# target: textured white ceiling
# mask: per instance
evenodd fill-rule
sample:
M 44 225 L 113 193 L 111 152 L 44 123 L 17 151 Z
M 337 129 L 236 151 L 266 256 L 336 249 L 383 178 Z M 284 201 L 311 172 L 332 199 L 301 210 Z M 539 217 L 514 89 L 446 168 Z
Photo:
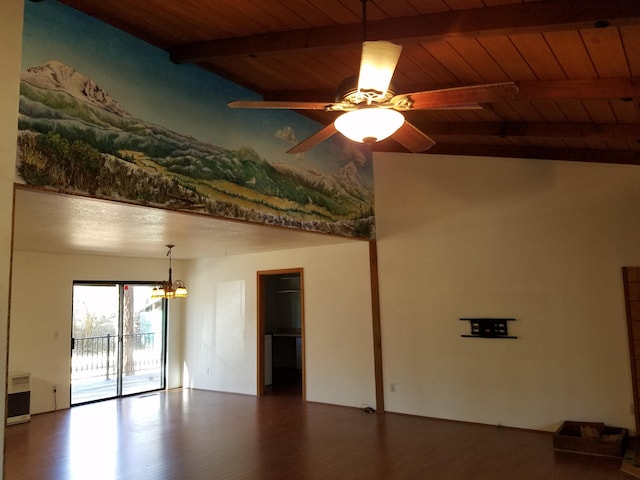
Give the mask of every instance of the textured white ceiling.
M 213 218 L 205 215 L 176 212 L 109 201 L 32 190 L 16 187 L 14 227 L 14 249 L 18 250 L 63 253 L 163 258 L 166 253 L 166 244 L 175 244 L 172 254 L 176 259 L 189 259 L 262 252 L 353 242 L 357 240 L 315 233 Z

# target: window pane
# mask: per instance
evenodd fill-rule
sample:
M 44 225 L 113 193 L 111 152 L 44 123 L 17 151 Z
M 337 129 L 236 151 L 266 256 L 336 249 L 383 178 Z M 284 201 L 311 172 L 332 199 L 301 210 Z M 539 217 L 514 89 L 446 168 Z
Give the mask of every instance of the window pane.
M 164 323 L 163 304 L 162 299 L 151 299 L 151 291 L 154 286 L 144 285 L 124 285 L 123 292 L 123 365 L 122 394 L 124 395 L 164 388 L 163 360 L 164 356 L 164 342 L 163 327 Z
M 71 405 L 75 404 L 114 397 L 117 395 L 118 351 L 118 336 L 119 288 L 115 285 L 81 285 L 75 284 L 73 290 L 72 358 L 71 363 Z

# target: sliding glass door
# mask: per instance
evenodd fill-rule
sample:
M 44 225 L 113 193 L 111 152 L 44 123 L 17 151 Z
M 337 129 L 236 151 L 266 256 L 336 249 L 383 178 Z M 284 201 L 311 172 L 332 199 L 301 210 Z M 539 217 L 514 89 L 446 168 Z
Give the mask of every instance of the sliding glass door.
M 71 405 L 160 389 L 165 387 L 165 332 L 166 318 L 164 301 L 151 299 L 152 284 L 132 283 L 84 283 L 76 282 L 73 291 L 72 348 L 71 371 Z

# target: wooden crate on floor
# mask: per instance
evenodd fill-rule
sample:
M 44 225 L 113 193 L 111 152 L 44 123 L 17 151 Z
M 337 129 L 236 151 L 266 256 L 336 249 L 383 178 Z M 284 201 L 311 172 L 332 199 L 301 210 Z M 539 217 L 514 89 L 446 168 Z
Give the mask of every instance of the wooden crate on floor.
M 618 457 L 623 457 L 628 439 L 628 429 L 622 428 L 607 426 L 602 423 L 590 422 L 564 421 L 553 436 L 553 446 L 556 451 L 565 451 L 588 454 Z

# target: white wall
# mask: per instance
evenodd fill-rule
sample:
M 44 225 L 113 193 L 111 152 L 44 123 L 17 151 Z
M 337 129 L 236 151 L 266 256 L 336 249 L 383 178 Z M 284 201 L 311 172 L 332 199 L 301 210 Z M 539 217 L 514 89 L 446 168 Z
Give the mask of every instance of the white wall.
M 166 278 L 168 265 L 165 259 L 148 259 L 96 256 L 51 254 L 15 251 L 12 281 L 11 314 L 9 349 L 9 370 L 30 372 L 32 381 L 31 410 L 33 414 L 54 410 L 53 385 L 57 387 L 57 408 L 68 408 L 70 404 L 70 345 L 72 310 L 72 289 L 74 280 L 139 281 L 152 281 Z M 167 388 L 181 387 L 182 357 L 183 304 L 182 300 L 170 301 L 168 335 Z M 174 260 L 172 269 L 180 279 L 183 262 Z
M 386 408 L 391 411 L 468 421 L 553 431 L 565 419 L 596 421 L 635 429 L 631 412 L 632 394 L 621 266 L 640 265 L 640 167 L 632 166 L 507 159 L 380 155 L 374 160 Z M 508 327 L 517 340 L 461 338 L 471 327 L 459 317 L 515 317 Z M 390 393 L 389 383 L 394 382 L 398 391 Z
M 349 244 L 193 261 L 188 272 L 190 293 L 186 306 L 185 355 L 185 385 L 190 387 L 255 395 L 257 379 L 257 271 L 291 268 L 304 268 L 304 292 L 306 372 L 306 400 L 359 407 L 364 402 L 375 406 L 375 390 L 368 247 L 368 242 L 356 241 Z
M 170 302 L 168 375 L 167 382 L 169 389 L 182 385 L 182 368 L 185 372 L 185 386 L 250 394 L 256 394 L 257 362 L 257 271 L 304 267 L 307 400 L 353 406 L 365 403 L 375 405 L 375 396 L 368 249 L 367 242 L 355 241 L 349 244 L 260 254 L 187 261 L 174 261 L 174 275 L 185 280 L 189 288 L 189 298 Z M 17 251 L 14 254 L 9 355 L 9 369 L 32 373 L 32 414 L 54 409 L 53 384 L 58 387 L 58 408 L 69 408 L 70 334 L 72 310 L 71 301 L 73 280 L 151 280 L 166 277 L 166 260 L 76 255 L 62 255 Z M 40 291 L 37 301 L 33 299 L 34 283 L 48 286 Z
M 380 155 L 375 157 L 378 239 L 386 410 L 397 412 L 552 431 L 564 419 L 595 420 L 633 429 L 632 398 L 620 267 L 640 264 L 640 219 L 632 208 L 640 202 L 640 168 L 629 166 L 479 158 Z M 349 244 L 260 254 L 176 262 L 177 275 L 187 282 L 191 294 L 184 302 L 174 301 L 172 307 L 184 306 L 185 352 L 181 352 L 181 325 L 172 324 L 172 354 L 170 386 L 180 385 L 180 372 L 184 365 L 184 386 L 249 394 L 256 394 L 257 271 L 300 267 L 304 269 L 307 400 L 353 406 L 375 402 L 368 250 L 366 241 Z M 65 385 L 68 370 L 68 331 L 71 314 L 69 303 L 72 279 L 145 279 L 166 277 L 166 261 L 82 256 L 60 256 L 15 251 L 10 367 L 34 372 L 34 412 L 52 409 L 51 385 Z M 517 340 L 469 339 L 459 337 L 470 328 L 458 317 L 516 317 L 510 327 Z M 54 286 L 51 296 L 32 302 L 33 280 Z M 396 393 L 389 392 L 389 383 L 396 383 Z
M 2 63 L 0 70 L 0 380 L 0 398 L 5 398 L 6 354 L 7 348 L 6 335 L 9 311 L 11 241 L 12 227 L 13 185 L 15 170 L 19 81 L 21 61 L 21 50 L 23 15 L 23 0 L 4 0 L 0 9 L 0 56 Z M 5 419 L 5 402 L 0 402 L 0 418 Z M 0 443 L 4 445 L 4 429 L 0 428 Z M 4 474 L 0 473 L 0 479 Z

